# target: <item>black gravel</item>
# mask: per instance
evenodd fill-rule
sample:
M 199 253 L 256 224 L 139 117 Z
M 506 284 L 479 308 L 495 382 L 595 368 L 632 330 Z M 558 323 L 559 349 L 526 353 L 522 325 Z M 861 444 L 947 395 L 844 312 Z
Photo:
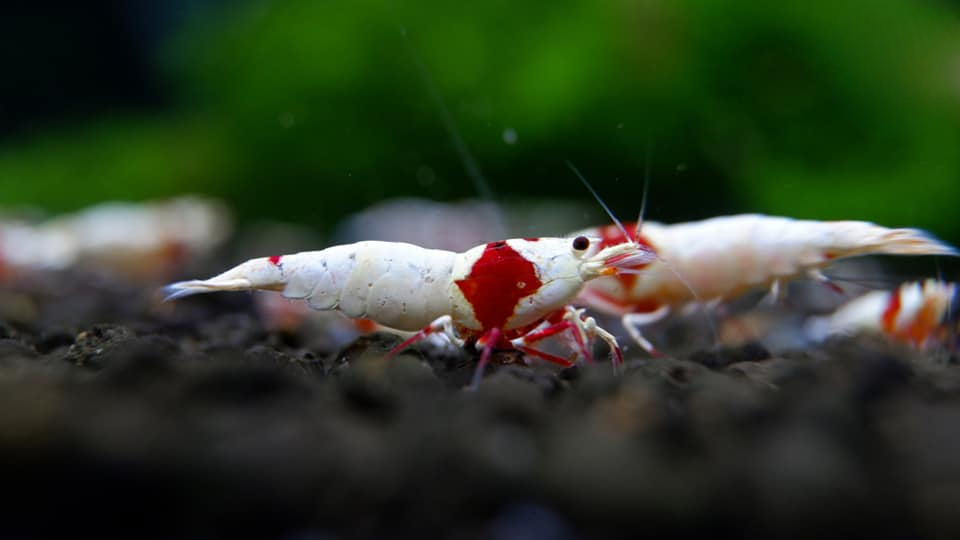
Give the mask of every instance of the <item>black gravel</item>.
M 151 291 L 63 275 L 6 288 L 0 327 L 0 476 L 5 496 L 0 511 L 0 538 L 44 537 L 67 527 L 76 534 L 158 538 L 261 537 L 295 539 L 433 537 L 470 538 L 770 537 L 847 536 L 882 538 L 950 538 L 960 536 L 960 370 L 946 353 L 922 355 L 869 339 L 835 341 L 817 349 L 773 357 L 759 345 L 695 353 L 685 358 L 629 359 L 624 375 L 614 376 L 608 363 L 557 371 L 545 366 L 525 367 L 515 355 L 502 355 L 477 392 L 465 391 L 477 359 L 470 351 L 411 351 L 387 362 L 383 354 L 397 339 L 380 333 L 363 338 L 338 351 L 318 349 L 310 335 L 268 333 L 252 313 L 249 294 L 224 294 L 158 305 Z

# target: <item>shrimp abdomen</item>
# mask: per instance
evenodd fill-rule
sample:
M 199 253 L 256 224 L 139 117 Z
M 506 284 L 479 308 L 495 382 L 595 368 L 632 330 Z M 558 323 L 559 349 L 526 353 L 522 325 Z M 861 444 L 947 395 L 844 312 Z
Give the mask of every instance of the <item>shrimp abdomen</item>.
M 332 247 L 323 250 L 252 259 L 210 279 L 179 282 L 166 287 L 167 300 L 214 291 L 261 290 L 279 291 L 287 298 L 304 300 L 313 308 L 319 310 L 337 310 L 352 318 L 367 318 L 394 329 L 411 331 L 421 329 L 440 316 L 452 312 L 449 288 L 456 253 L 400 243 L 367 241 Z
M 451 301 L 448 290 L 456 254 L 448 251 L 429 249 L 403 243 L 369 241 L 356 244 L 355 264 L 351 273 L 347 276 L 339 308 L 347 316 L 357 318 L 370 318 L 383 325 L 400 330 L 418 330 L 428 325 L 438 317 L 451 312 Z

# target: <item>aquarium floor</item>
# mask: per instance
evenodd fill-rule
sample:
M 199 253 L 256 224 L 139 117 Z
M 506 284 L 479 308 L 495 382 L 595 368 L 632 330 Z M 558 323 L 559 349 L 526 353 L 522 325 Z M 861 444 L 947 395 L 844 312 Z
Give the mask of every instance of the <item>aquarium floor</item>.
M 0 475 L 6 500 L 0 508 L 0 536 L 44 537 L 65 527 L 73 534 L 190 538 L 251 537 L 300 539 L 430 537 L 464 538 L 805 537 L 813 533 L 881 538 L 956 537 L 960 530 L 960 368 L 950 361 L 895 348 L 874 340 L 848 340 L 773 358 L 757 347 L 653 359 L 630 354 L 623 375 L 614 377 L 609 363 L 563 370 L 506 363 L 519 359 L 505 354 L 475 392 L 463 391 L 477 361 L 472 353 L 412 351 L 387 362 L 383 354 L 397 339 L 376 333 L 335 351 L 315 335 L 268 333 L 251 313 L 249 295 L 221 295 L 159 306 L 139 288 L 63 274 L 3 292 L 0 338 Z

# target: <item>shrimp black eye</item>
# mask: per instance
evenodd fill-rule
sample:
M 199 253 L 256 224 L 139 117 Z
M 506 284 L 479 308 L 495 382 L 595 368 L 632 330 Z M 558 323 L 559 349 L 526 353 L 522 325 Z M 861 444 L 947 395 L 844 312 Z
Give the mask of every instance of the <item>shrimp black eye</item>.
M 583 236 L 577 236 L 573 241 L 573 249 L 579 251 L 585 250 L 589 247 L 590 243 L 589 239 Z

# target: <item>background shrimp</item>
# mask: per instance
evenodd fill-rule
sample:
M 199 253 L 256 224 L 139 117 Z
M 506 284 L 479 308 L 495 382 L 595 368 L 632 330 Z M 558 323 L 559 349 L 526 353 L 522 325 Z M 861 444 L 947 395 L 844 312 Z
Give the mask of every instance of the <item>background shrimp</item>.
M 6 219 L 0 222 L 0 266 L 5 274 L 27 274 L 39 271 L 56 271 L 72 268 L 81 268 L 113 277 L 137 281 L 148 281 L 168 279 L 190 260 L 205 255 L 224 242 L 232 233 L 232 218 L 225 205 L 217 200 L 192 196 L 183 196 L 171 199 L 139 203 L 108 202 L 96 205 L 75 213 L 59 216 L 39 223 L 22 219 Z
M 513 349 L 562 365 L 571 365 L 567 360 L 530 347 L 532 343 L 566 331 L 580 344 L 581 354 L 588 355 L 582 341 L 585 334 L 598 335 L 609 344 L 617 360 L 621 355 L 615 339 L 577 311 L 565 309 L 586 282 L 598 277 L 636 269 L 651 261 L 653 253 L 633 241 L 591 250 L 599 240 L 580 236 L 573 239 L 555 238 L 514 239 L 488 243 L 460 253 L 392 242 L 366 241 L 297 254 L 253 259 L 210 279 L 174 283 L 168 287 L 169 299 L 213 291 L 256 289 L 278 291 L 288 298 L 302 299 L 316 310 L 336 310 L 351 318 L 370 319 L 385 327 L 417 333 L 396 347 L 391 355 L 431 334 L 441 332 L 458 344 L 473 340 L 482 350 L 475 385 L 494 348 Z
M 933 279 L 928 279 L 922 282 L 908 282 L 891 291 L 871 291 L 848 302 L 829 315 L 811 318 L 804 327 L 808 338 L 816 342 L 838 335 L 853 335 L 861 333 L 884 335 L 894 341 L 907 343 L 919 349 L 925 349 L 932 345 L 944 344 L 951 333 L 957 330 L 950 328 L 951 312 L 957 300 L 957 284 Z
M 784 282 L 805 276 L 829 284 L 821 270 L 837 259 L 865 255 L 958 255 L 955 249 L 920 230 L 907 228 L 893 229 L 862 221 L 813 221 L 755 214 L 747 214 L 712 218 L 701 221 L 668 225 L 646 222 L 637 236 L 635 224 L 626 224 L 631 238 L 655 251 L 659 257 L 645 268 L 642 276 L 626 274 L 597 280 L 587 285 L 579 296 L 581 302 L 601 312 L 621 316 L 623 325 L 632 338 L 649 352 L 654 353 L 656 348 L 641 334 L 640 327 L 658 321 L 677 308 L 694 303 L 714 304 L 734 298 L 752 289 L 769 288 L 771 295 L 776 299 Z M 610 226 L 580 232 L 604 238 L 597 248 L 624 242 L 624 233 L 617 227 Z

